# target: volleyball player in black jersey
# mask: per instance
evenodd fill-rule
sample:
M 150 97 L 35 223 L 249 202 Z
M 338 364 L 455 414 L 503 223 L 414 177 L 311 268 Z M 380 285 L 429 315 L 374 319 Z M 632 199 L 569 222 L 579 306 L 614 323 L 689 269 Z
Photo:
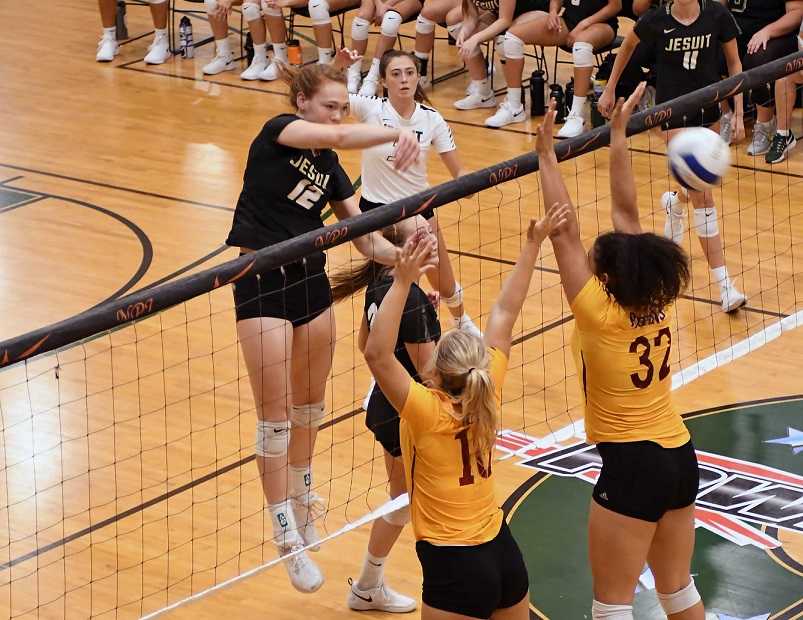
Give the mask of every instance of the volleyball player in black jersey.
M 797 51 L 796 33 L 800 23 L 800 11 L 795 9 L 799 2 L 780 0 L 727 0 L 727 6 L 731 11 L 741 31 L 736 38 L 743 69 L 748 70 Z M 751 141 L 747 148 L 748 155 L 762 155 L 768 151 L 775 128 L 773 109 L 773 83 L 764 83 L 750 90 L 752 103 L 756 105 L 756 120 Z M 720 124 L 720 135 L 729 144 L 731 139 L 733 115 L 727 102 L 722 102 L 723 113 Z
M 661 103 L 717 82 L 720 78 L 720 53 L 724 53 L 729 74 L 734 75 L 742 71 L 736 43 L 739 28 L 728 9 L 715 0 L 672 0 L 666 4 L 650 10 L 640 18 L 619 49 L 609 81 L 598 103 L 598 108 L 605 117 L 612 112 L 617 82 L 639 42 L 651 47 L 656 59 L 656 103 Z M 666 192 L 662 197 L 662 204 L 666 211 L 665 235 L 682 244 L 685 215 L 682 201 L 690 199 L 693 206 L 693 225 L 710 268 L 713 281 L 719 286 L 722 310 L 726 312 L 734 312 L 746 303 L 746 296 L 735 287 L 727 272 L 713 194 L 710 190 L 705 192 Z M 684 127 L 717 125 L 720 114 L 719 104 L 713 103 L 688 116 L 673 114 L 663 128 L 666 141 Z M 739 142 L 744 136 L 742 94 L 734 96 L 735 108 L 735 139 Z
M 500 106 L 496 113 L 485 121 L 486 126 L 501 127 L 511 123 L 522 122 L 525 117 L 521 97 L 521 86 L 525 44 L 568 46 L 572 49 L 574 68 L 574 95 L 571 110 L 564 125 L 558 133 L 559 137 L 568 138 L 580 135 L 585 129 L 585 102 L 591 86 L 590 80 L 594 62 L 594 49 L 610 44 L 614 39 L 618 26 L 617 15 L 621 9 L 622 0 L 549 0 L 548 13 L 534 12 L 522 16 L 506 31 L 504 45 L 505 62 L 504 71 L 507 86 L 507 99 Z M 559 15 L 562 6 L 563 14 Z
M 318 542 L 312 521 L 317 503 L 311 491 L 311 457 L 317 430 L 325 416 L 324 393 L 332 361 L 335 333 L 330 286 L 324 270 L 325 254 L 321 252 L 264 273 L 248 272 L 233 285 L 238 335 L 251 382 L 258 421 L 255 450 L 275 541 L 281 555 Z M 248 253 L 322 227 L 321 212 L 328 202 L 339 219 L 359 213 L 352 186 L 332 148 L 362 149 L 386 142 L 396 142 L 395 161 L 400 170 L 410 166 L 419 154 L 417 139 L 408 131 L 361 124 L 339 125 L 348 114 L 349 103 L 344 74 L 327 65 L 314 65 L 286 74 L 295 114 L 282 114 L 268 121 L 250 147 L 243 186 L 226 243 Z M 294 587 L 305 592 L 316 591 L 324 581 L 319 568 L 303 552 L 290 557 L 285 564 Z M 358 251 L 378 262 L 393 265 L 397 249 L 377 232 L 354 240 Z

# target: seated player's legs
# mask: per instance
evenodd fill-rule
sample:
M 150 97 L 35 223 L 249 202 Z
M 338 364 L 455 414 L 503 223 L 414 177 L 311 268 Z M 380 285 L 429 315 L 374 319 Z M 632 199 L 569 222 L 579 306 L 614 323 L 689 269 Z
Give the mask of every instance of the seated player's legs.
M 358 14 L 353 18 L 351 26 L 351 48 L 361 56 L 365 56 L 367 50 L 370 28 L 376 16 L 376 5 L 375 0 L 362 0 Z M 347 76 L 348 80 L 347 85 L 348 91 L 353 94 L 359 91 L 362 81 L 362 59 L 355 62 L 347 69 Z
M 451 23 L 459 23 L 461 19 L 460 0 L 425 0 L 420 13 L 416 21 L 416 28 L 415 55 L 420 61 L 422 86 L 426 86 L 429 82 L 429 69 L 428 64 L 430 55 L 434 46 L 436 25 L 447 21 L 447 14 L 451 14 Z
M 376 46 L 369 71 L 364 80 L 359 93 L 365 96 L 373 96 L 377 94 L 380 77 L 380 62 L 383 54 L 394 47 L 402 23 L 419 14 L 422 7 L 420 0 L 401 0 L 390 9 L 386 10 L 379 23 L 380 29 L 380 36 Z
M 461 110 L 494 107 L 496 102 L 488 74 L 488 65 L 480 47 L 479 45 L 466 61 L 470 81 L 466 91 L 466 96 L 454 102 L 454 107 Z M 446 17 L 448 35 L 455 40 L 462 36 L 464 41 L 477 31 L 485 28 L 495 20 L 494 15 L 488 12 L 480 12 L 475 30 L 467 30 L 463 20 L 462 10 L 458 11 L 453 10 Z
M 331 17 L 331 13 L 345 9 L 356 8 L 360 6 L 360 0 L 309 0 L 308 10 L 313 27 L 318 53 L 318 62 L 322 64 L 329 64 L 334 56 L 334 50 Z
M 150 10 L 154 27 L 154 38 L 144 59 L 147 64 L 163 64 L 170 56 L 170 52 L 167 28 L 168 8 L 167 0 L 147 0 L 150 6 Z M 119 47 L 116 37 L 116 20 L 117 0 L 99 0 L 98 2 L 102 25 L 102 35 L 97 47 L 96 58 L 97 62 L 110 62 L 119 51 Z
M 251 81 L 258 80 L 260 76 L 268 66 L 266 37 L 267 36 L 262 7 L 259 0 L 243 0 L 242 9 L 243 18 L 246 23 L 252 38 L 254 56 L 249 66 L 240 75 L 241 79 Z
M 234 60 L 235 56 L 228 39 L 228 9 L 220 4 L 215 0 L 205 0 L 205 7 L 207 15 L 214 38 L 215 54 L 211 61 L 204 66 L 202 70 L 205 75 L 215 75 L 225 71 L 233 70 L 235 66 Z M 230 6 L 238 6 L 242 4 L 242 0 L 234 0 Z
M 259 79 L 263 81 L 272 81 L 278 79 L 280 76 L 279 68 L 281 64 L 288 64 L 287 37 L 287 32 L 282 9 L 276 3 L 263 0 L 261 2 L 262 11 L 266 27 L 269 34 L 274 54 L 264 71 L 260 74 Z M 299 6 L 303 6 L 302 2 Z
M 791 130 L 791 119 L 798 88 L 803 87 L 803 70 L 776 80 L 774 87 L 777 123 L 777 128 L 765 157 L 766 163 L 773 164 L 783 162 L 788 153 L 796 144 L 796 138 Z
M 718 224 L 718 215 L 712 191 L 703 192 L 679 190 L 674 192 L 667 192 L 661 197 L 662 205 L 666 212 L 665 235 L 680 244 L 684 237 L 684 203 L 691 201 L 693 209 L 693 230 L 697 235 L 711 272 L 711 279 L 719 288 L 722 311 L 730 313 L 737 310 L 746 303 L 746 297 L 735 285 L 729 276 L 725 261 L 723 246 Z M 709 126 L 716 131 L 719 107 L 715 105 L 704 109 L 693 118 L 674 119 L 664 126 L 664 137 L 667 143 L 684 127 L 699 126 Z

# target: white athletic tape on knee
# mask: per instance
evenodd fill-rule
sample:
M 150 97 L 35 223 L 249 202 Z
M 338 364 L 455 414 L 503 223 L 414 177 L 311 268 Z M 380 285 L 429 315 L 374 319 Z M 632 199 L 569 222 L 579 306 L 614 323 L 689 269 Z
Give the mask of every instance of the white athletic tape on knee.
M 325 403 L 321 402 L 319 403 L 312 403 L 300 405 L 293 405 L 290 414 L 290 420 L 293 425 L 303 428 L 318 428 L 326 416 L 325 407 Z
M 447 307 L 452 308 L 459 307 L 463 302 L 463 290 L 461 285 L 459 282 L 455 282 L 455 291 L 453 295 L 449 297 L 442 298 Z
M 383 515 L 382 518 L 388 523 L 398 527 L 402 527 L 410 521 L 410 513 L 409 504 Z
M 263 420 L 258 420 L 256 426 L 255 455 L 262 457 L 279 457 L 283 456 L 287 453 L 289 444 L 289 434 L 290 426 L 287 420 L 278 422 Z
M 573 63 L 575 67 L 581 68 L 586 67 L 593 67 L 594 63 L 594 59 L 593 46 L 587 42 L 574 42 L 572 49 Z
M 710 238 L 719 235 L 718 224 L 717 207 L 709 207 L 711 208 L 694 209 L 693 220 L 693 228 L 699 238 Z
M 218 4 L 216 0 L 205 0 L 204 3 L 205 9 L 207 14 L 210 15 L 216 11 L 218 7 Z
M 308 6 L 308 10 L 312 24 L 317 25 L 323 25 L 330 23 L 329 3 L 325 0 L 310 0 Z
M 506 58 L 515 60 L 524 58 L 525 42 L 514 34 L 508 31 L 504 36 L 504 55 Z
M 419 15 L 416 20 L 416 32 L 423 34 L 430 34 L 434 32 L 435 27 L 436 23 L 432 21 L 420 14 Z
M 396 11 L 392 10 L 388 10 L 383 17 L 381 24 L 380 31 L 383 36 L 392 37 L 396 37 L 402 23 L 402 16 Z
M 244 19 L 248 22 L 252 22 L 261 20 L 262 16 L 261 6 L 257 3 L 251 2 L 247 2 L 242 5 L 242 12 Z
M 607 620 L 633 620 L 633 609 L 631 605 L 613 605 L 601 603 L 593 599 L 592 608 L 592 620 L 602 619 Z
M 282 9 L 276 5 L 272 6 L 267 3 L 266 0 L 261 0 L 261 6 L 263 15 L 267 16 L 278 17 L 283 17 Z
M 457 39 L 461 31 L 463 26 L 463 21 L 451 25 L 447 25 L 446 29 L 448 33 L 453 39 Z
M 368 39 L 370 27 L 370 23 L 369 21 L 358 16 L 352 21 L 351 36 L 353 41 L 363 41 Z
M 672 594 L 664 594 L 657 592 L 656 593 L 660 603 L 667 615 L 680 613 L 692 607 L 702 600 L 696 588 L 695 583 L 692 577 L 690 583 L 682 589 Z

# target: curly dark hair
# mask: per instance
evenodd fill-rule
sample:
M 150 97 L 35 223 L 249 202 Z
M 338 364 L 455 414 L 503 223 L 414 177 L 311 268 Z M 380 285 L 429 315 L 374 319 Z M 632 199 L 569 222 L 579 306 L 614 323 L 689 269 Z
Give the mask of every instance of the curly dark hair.
M 628 310 L 641 314 L 659 312 L 674 302 L 688 285 L 690 277 L 688 257 L 682 248 L 670 239 L 652 233 L 632 234 L 617 232 L 609 232 L 598 237 L 592 250 L 595 274 L 605 283 L 607 291 L 619 305 Z

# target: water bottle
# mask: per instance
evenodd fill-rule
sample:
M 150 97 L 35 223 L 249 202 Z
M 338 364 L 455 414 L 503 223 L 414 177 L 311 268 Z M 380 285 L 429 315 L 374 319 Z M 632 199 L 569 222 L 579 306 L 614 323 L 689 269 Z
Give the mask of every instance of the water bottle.
M 550 99 L 555 99 L 556 109 L 556 114 L 555 123 L 563 123 L 565 120 L 565 103 L 563 89 L 558 83 L 550 85 Z
M 253 60 L 255 54 L 253 40 L 250 31 L 246 35 L 244 46 L 248 66 L 250 66 Z
M 191 20 L 185 15 L 181 19 L 179 23 L 179 38 L 181 55 L 185 58 L 189 59 L 194 57 L 194 46 Z
M 568 114 L 572 107 L 573 102 L 574 90 L 574 83 L 572 78 L 567 84 L 565 90 L 565 102 L 566 114 Z
M 115 22 L 116 34 L 116 38 L 118 41 L 128 39 L 129 35 L 127 28 L 126 11 L 126 5 L 124 0 L 118 0 L 116 8 L 116 17 Z
M 530 94 L 531 104 L 530 113 L 531 117 L 543 116 L 545 113 L 545 85 L 544 72 L 540 70 L 536 70 L 532 72 L 530 79 Z

